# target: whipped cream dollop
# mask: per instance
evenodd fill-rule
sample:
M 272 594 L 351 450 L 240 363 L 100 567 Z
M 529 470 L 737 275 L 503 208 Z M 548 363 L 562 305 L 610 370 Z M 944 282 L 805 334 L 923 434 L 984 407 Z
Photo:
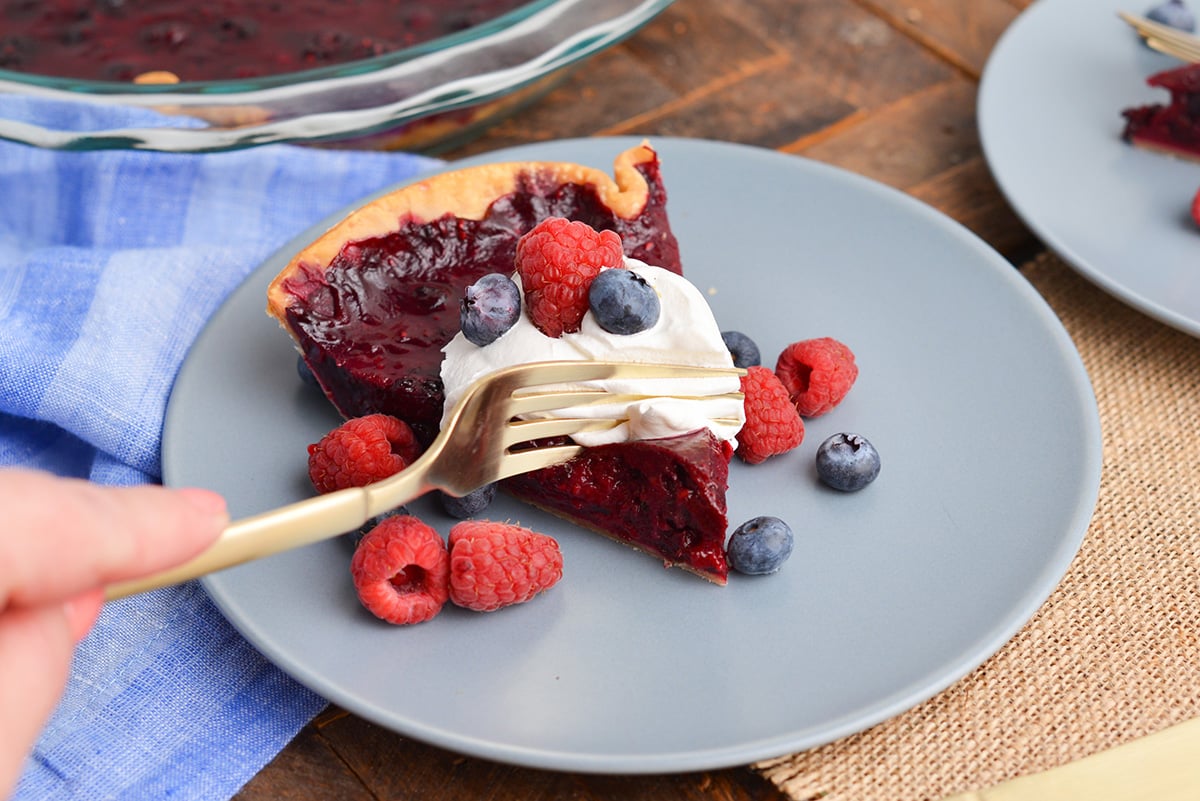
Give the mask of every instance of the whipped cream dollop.
M 484 375 L 509 366 L 538 361 L 615 361 L 732 368 L 732 360 L 710 308 L 699 290 L 682 276 L 628 257 L 625 266 L 640 275 L 658 294 L 662 309 L 657 324 L 643 331 L 627 335 L 609 333 L 598 325 L 589 311 L 584 317 L 579 332 L 552 338 L 539 331 L 524 311 L 516 324 L 492 343 L 481 348 L 458 333 L 445 347 L 441 375 L 445 392 L 445 415 L 449 413 L 469 386 Z M 736 444 L 736 436 L 745 421 L 741 400 L 716 397 L 741 390 L 738 378 L 732 375 L 701 378 L 599 381 L 569 386 L 601 387 L 610 392 L 639 396 L 632 402 L 589 404 L 530 416 L 541 417 L 624 418 L 628 421 L 608 430 L 577 433 L 571 438 L 584 447 L 638 440 L 671 437 L 707 428 L 719 439 Z

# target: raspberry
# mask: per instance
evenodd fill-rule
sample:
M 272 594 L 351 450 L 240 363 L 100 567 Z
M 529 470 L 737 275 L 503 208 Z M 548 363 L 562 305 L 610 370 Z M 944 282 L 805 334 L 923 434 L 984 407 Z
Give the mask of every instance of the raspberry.
M 449 556 L 445 545 L 436 531 L 415 517 L 402 515 L 387 518 L 365 535 L 351 559 L 351 574 L 360 602 L 376 616 L 390 623 L 400 625 L 423 622 L 433 617 L 441 610 L 449 595 Z
M 803 421 L 790 399 L 787 391 L 774 373 L 763 366 L 749 366 L 746 375 L 741 378 L 741 389 L 745 396 L 744 402 L 746 421 L 738 436 L 737 454 L 745 461 L 752 464 L 760 463 L 770 457 L 795 448 L 802 442 L 805 431 Z
M 449 595 L 452 603 L 477 611 L 492 611 L 506 606 L 525 602 L 557 583 L 562 576 L 563 560 L 557 542 L 552 538 L 515 525 L 482 520 L 471 520 L 456 524 L 449 533 L 450 561 Z
M 310 479 L 318 492 L 325 493 L 350 487 L 363 486 L 388 477 L 407 467 L 419 456 L 420 448 L 409 426 L 398 419 L 384 414 L 373 414 L 349 420 L 329 433 L 317 443 L 308 446 Z
M 1191 204 L 1191 217 L 1199 227 L 1200 225 L 1200 190 L 1198 190 Z
M 833 338 L 826 337 L 795 342 L 785 348 L 779 357 L 775 370 L 800 414 L 806 417 L 815 417 L 830 411 L 842 401 L 853 385 L 858 375 L 854 354 L 847 346 Z
M 611 230 L 597 231 L 585 223 L 552 216 L 543 221 L 519 239 L 516 248 L 516 269 L 521 278 L 525 296 L 526 309 L 533 324 L 546 335 L 554 338 L 579 331 L 581 321 L 588 308 L 588 292 L 591 282 L 603 267 L 623 267 L 623 251 L 620 237 Z

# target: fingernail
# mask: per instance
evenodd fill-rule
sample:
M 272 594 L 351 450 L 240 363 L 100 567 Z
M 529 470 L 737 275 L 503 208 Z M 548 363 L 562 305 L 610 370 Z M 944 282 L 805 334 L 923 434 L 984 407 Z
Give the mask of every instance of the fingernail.
M 181 496 L 187 500 L 199 511 L 211 516 L 227 519 L 228 513 L 226 501 L 221 495 L 212 491 L 198 488 L 182 488 L 176 491 Z
M 69 628 L 75 642 L 79 642 L 89 633 L 100 613 L 104 600 L 104 590 L 96 590 L 82 594 L 63 603 L 63 610 L 67 620 Z

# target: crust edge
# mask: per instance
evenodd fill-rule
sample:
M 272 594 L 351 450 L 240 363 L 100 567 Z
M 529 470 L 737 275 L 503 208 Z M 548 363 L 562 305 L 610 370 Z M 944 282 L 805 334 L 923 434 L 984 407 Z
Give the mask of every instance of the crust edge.
M 649 198 L 649 185 L 637 167 L 658 157 L 647 140 L 616 155 L 612 177 L 600 170 L 569 162 L 526 161 L 490 164 L 444 172 L 404 186 L 354 210 L 294 256 L 273 279 L 267 290 L 267 314 L 276 319 L 287 331 L 286 312 L 291 297 L 284 287 L 286 280 L 303 270 L 325 271 L 346 243 L 388 234 L 395 230 L 400 221 L 428 222 L 449 214 L 465 219 L 481 219 L 496 199 L 514 191 L 519 176 L 533 172 L 550 175 L 563 182 L 594 186 L 601 200 L 619 216 L 633 220 L 643 211 Z

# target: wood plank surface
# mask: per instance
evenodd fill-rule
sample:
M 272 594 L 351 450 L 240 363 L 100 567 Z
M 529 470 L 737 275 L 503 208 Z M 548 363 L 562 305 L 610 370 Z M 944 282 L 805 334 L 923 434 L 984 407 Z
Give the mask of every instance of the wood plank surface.
M 908 192 L 964 224 L 1014 262 L 1023 260 L 1042 248 L 1000 195 L 983 158 L 974 116 L 978 82 L 993 44 L 1030 0 L 679 0 L 632 38 L 584 64 L 537 104 L 498 124 L 479 139 L 443 156 L 451 159 L 524 143 L 571 137 L 623 134 L 694 137 L 758 145 L 840 166 Z M 328 709 L 240 791 L 239 801 L 274 801 L 384 799 L 530 801 L 541 799 L 615 800 L 782 801 L 786 796 L 748 767 L 665 776 L 598 776 L 531 770 L 465 757 L 403 737 L 336 708 Z

